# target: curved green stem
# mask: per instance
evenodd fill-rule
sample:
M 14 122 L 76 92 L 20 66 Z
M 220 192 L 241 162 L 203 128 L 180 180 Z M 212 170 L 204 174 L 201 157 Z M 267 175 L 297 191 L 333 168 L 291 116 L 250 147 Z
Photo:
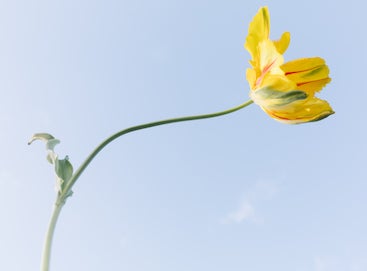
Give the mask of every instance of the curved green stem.
M 182 117 L 163 120 L 144 124 L 131 127 L 120 131 L 114 134 L 105 140 L 92 152 L 78 169 L 73 175 L 66 185 L 60 197 L 60 201 L 65 201 L 68 196 L 70 192 L 72 187 L 85 169 L 97 154 L 106 146 L 111 142 L 123 135 L 131 132 L 161 125 L 179 122 L 195 120 L 210 118 L 216 117 L 228 114 L 239 110 L 253 103 L 253 100 L 249 100 L 244 103 L 240 105 L 233 108 L 227 110 L 209 114 Z
M 253 103 L 254 101 L 250 100 L 242 104 L 233 108 L 227 110 L 214 113 L 176 118 L 168 119 L 144 124 L 131 127 L 120 131 L 114 134 L 103 141 L 100 145 L 95 148 L 92 152 L 75 172 L 68 182 L 66 184 L 62 192 L 58 194 L 47 232 L 43 250 L 42 259 L 41 271 L 49 271 L 49 267 L 52 241 L 55 228 L 57 220 L 59 216 L 61 210 L 67 198 L 71 195 L 73 186 L 82 173 L 87 167 L 96 155 L 106 146 L 113 141 L 121 136 L 131 132 L 148 128 L 172 123 L 218 117 L 224 115 L 237 111 Z

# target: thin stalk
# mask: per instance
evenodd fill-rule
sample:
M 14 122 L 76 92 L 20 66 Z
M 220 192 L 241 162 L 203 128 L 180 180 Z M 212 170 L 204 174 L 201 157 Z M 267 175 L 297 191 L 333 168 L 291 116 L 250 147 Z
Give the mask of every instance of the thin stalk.
M 41 271 L 49 271 L 50 261 L 52 242 L 56 224 L 61 210 L 63 205 L 64 204 L 55 204 L 52 213 L 45 239 L 42 255 L 41 266 Z
M 242 104 L 233 108 L 215 113 L 183 117 L 175 118 L 158 121 L 135 126 L 122 130 L 114 134 L 106 139 L 95 148 L 92 152 L 75 172 L 68 182 L 66 184 L 62 192 L 58 194 L 47 232 L 42 257 L 41 271 L 49 271 L 50 260 L 51 250 L 52 241 L 57 220 L 59 216 L 61 210 L 67 198 L 67 197 L 71 195 L 71 190 L 73 186 L 82 173 L 87 167 L 96 155 L 106 146 L 113 141 L 121 136 L 131 132 L 144 129 L 167 124 L 187 121 L 203 119 L 212 118 L 228 114 L 239 110 L 253 103 L 254 101 L 250 100 Z

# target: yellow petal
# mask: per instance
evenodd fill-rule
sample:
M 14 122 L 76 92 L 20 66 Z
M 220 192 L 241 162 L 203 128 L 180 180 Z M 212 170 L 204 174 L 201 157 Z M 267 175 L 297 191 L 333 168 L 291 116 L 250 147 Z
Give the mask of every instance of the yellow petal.
M 269 14 L 268 9 L 267 7 L 262 7 L 254 17 L 252 21 L 249 26 L 248 33 L 245 44 L 245 48 L 248 50 L 251 55 L 253 59 L 255 59 L 257 54 L 257 47 L 260 42 L 268 39 L 269 38 L 270 26 L 270 18 Z
M 290 41 L 290 33 L 288 32 L 286 32 L 282 34 L 281 38 L 277 41 L 273 41 L 274 44 L 277 50 L 280 54 L 283 54 L 287 49 L 289 45 Z
M 334 112 L 330 106 L 326 101 L 319 99 L 315 97 L 311 97 L 304 101 L 297 101 L 283 108 L 278 110 L 262 107 L 263 110 L 273 118 L 281 122 L 289 124 L 298 124 L 302 123 L 318 121 L 325 118 L 334 113 Z
M 292 81 L 287 78 L 286 76 L 277 74 L 267 74 L 264 78 L 261 86 L 270 88 L 274 90 L 281 91 L 286 91 L 295 90 L 297 89 L 297 85 Z
M 248 68 L 246 71 L 246 78 L 249 84 L 251 90 L 252 89 L 255 87 L 256 77 L 256 73 L 254 69 L 252 69 Z
M 307 93 L 311 94 L 319 91 L 327 84 L 331 81 L 331 78 L 324 78 L 326 79 L 322 79 L 315 81 L 307 82 L 300 84 L 297 85 L 297 89 L 300 90 L 304 91 Z
M 278 68 L 283 64 L 284 60 L 282 55 L 278 52 L 272 41 L 268 40 L 267 40 L 265 41 L 264 41 L 259 44 L 260 64 L 260 69 L 263 74 L 269 72 L 273 73 L 283 74 L 283 71 Z
M 315 57 L 311 58 L 303 58 L 290 61 L 286 63 L 281 67 L 284 72 L 286 73 L 303 71 L 311 69 L 318 66 L 325 65 L 325 61 L 322 58 L 318 57 Z
M 321 90 L 325 85 L 331 81 L 329 77 L 329 70 L 323 59 L 318 57 L 313 58 L 305 58 L 296 60 L 283 64 L 280 68 L 285 72 L 285 76 L 297 84 L 297 89 L 302 90 L 311 95 L 312 95 L 316 92 Z
M 261 87 L 264 85 L 263 81 L 267 75 L 284 75 L 284 72 L 280 68 L 284 61 L 283 56 L 279 53 L 275 47 L 273 42 L 269 40 L 265 40 L 260 43 L 258 47 L 259 54 L 257 58 L 257 62 L 254 61 L 253 68 L 256 74 L 256 81 L 252 88 L 252 89 L 256 89 Z

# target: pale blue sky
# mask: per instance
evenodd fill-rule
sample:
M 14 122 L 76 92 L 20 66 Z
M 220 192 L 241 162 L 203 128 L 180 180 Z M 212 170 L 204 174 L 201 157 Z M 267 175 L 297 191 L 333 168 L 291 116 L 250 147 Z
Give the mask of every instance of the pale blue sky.
M 163 271 L 243 271 L 367 271 L 367 233 L 366 112 L 365 70 L 367 41 L 364 28 L 367 24 L 364 1 L 196 1 L 141 0 L 137 1 L 37 1 L 1 0 L 0 5 L 0 117 L 0 149 L 3 154 L 0 165 L 0 270 L 39 270 L 41 249 L 54 198 L 54 177 L 51 166 L 46 162 L 44 145 L 39 142 L 29 147 L 26 143 L 34 132 L 49 132 L 62 141 L 55 149 L 61 155 L 68 155 L 76 168 L 97 144 L 110 134 L 133 125 L 167 118 L 220 111 L 238 105 L 248 99 L 248 86 L 245 76 L 249 55 L 243 48 L 248 25 L 260 6 L 268 5 L 271 18 L 271 37 L 275 39 L 284 31 L 291 31 L 291 44 L 285 56 L 286 61 L 301 57 L 321 56 L 327 60 L 333 80 L 319 95 L 330 102 L 337 114 L 320 122 L 290 127 L 272 120 L 255 105 L 221 118 L 163 126 L 127 135 L 106 148 L 85 172 L 74 188 L 74 194 L 65 205 L 56 229 L 51 266 L 51 271 L 98 270 Z

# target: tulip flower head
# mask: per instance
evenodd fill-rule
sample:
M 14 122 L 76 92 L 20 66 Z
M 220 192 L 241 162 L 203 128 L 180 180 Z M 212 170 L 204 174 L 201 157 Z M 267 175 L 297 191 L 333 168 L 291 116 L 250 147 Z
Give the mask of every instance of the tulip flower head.
M 317 121 L 327 117 L 334 113 L 329 104 L 325 101 L 315 97 L 315 93 L 321 90 L 325 85 L 331 81 L 329 77 L 329 70 L 323 59 L 319 57 L 307 58 L 303 58 L 284 63 L 283 53 L 286 51 L 290 41 L 290 32 L 285 32 L 278 41 L 273 41 L 269 39 L 270 27 L 270 19 L 267 7 L 262 7 L 255 16 L 249 26 L 248 35 L 246 39 L 245 46 L 252 58 L 250 61 L 252 68 L 247 69 L 246 76 L 250 86 L 250 98 L 257 104 L 270 116 L 279 121 L 290 124 L 296 124 Z

